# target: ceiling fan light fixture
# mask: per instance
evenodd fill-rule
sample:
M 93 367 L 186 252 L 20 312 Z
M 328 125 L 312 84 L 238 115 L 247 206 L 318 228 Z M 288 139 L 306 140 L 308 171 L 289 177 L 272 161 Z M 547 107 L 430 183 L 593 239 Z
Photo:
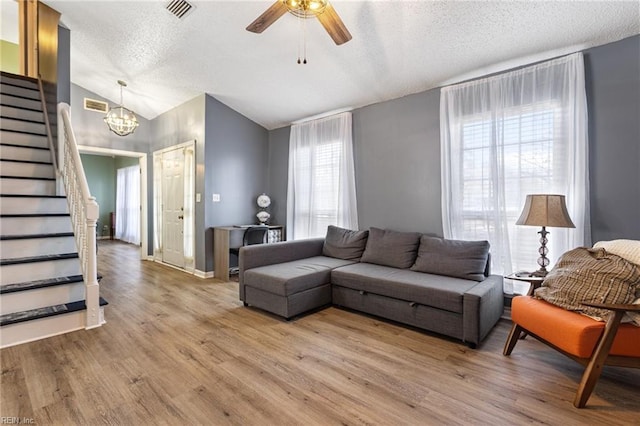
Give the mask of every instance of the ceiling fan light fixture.
M 297 17 L 304 18 L 310 18 L 318 15 L 324 12 L 327 5 L 327 0 L 282 0 L 284 4 L 287 8 L 290 13 Z
M 105 122 L 111 131 L 120 136 L 126 136 L 133 133 L 139 125 L 139 123 L 133 111 L 128 109 L 123 106 L 122 95 L 122 91 L 123 87 L 126 87 L 126 83 L 122 80 L 118 80 L 118 84 L 120 85 L 120 106 L 110 108 L 104 119 Z

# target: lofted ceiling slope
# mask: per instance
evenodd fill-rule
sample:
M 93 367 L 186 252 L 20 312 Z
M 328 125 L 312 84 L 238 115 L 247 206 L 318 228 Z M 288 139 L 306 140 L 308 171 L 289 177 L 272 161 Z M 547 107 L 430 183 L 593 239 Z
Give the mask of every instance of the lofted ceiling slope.
M 184 19 L 178 19 L 164 8 L 170 1 L 88 1 L 44 0 L 47 4 L 62 13 L 62 23 L 71 30 L 71 81 L 115 102 L 119 100 L 118 78 L 128 81 L 124 104 L 148 120 L 202 93 L 207 93 L 269 130 L 309 116 L 342 108 L 364 106 L 515 66 L 614 41 L 640 33 L 640 9 L 638 1 L 366 1 L 336 0 L 332 2 L 354 39 L 340 47 L 335 45 L 316 19 L 305 20 L 307 65 L 296 64 L 302 28 L 294 16 L 287 14 L 261 34 L 250 33 L 244 28 L 271 5 L 274 1 L 190 1 L 195 7 Z

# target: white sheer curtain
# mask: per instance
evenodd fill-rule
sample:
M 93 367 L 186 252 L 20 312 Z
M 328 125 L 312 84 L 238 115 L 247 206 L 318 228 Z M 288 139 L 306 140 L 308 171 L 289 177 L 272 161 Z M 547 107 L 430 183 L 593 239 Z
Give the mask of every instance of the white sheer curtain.
M 448 87 L 442 89 L 440 110 L 441 127 L 442 206 L 444 237 L 458 239 L 485 239 L 490 241 L 494 273 L 505 274 L 520 270 L 537 270 L 538 228 L 514 225 L 521 212 L 527 194 L 539 193 L 562 194 L 566 196 L 568 212 L 576 225 L 576 229 L 548 228 L 551 267 L 563 252 L 578 246 L 590 244 L 587 113 L 582 53 L 578 53 L 496 76 Z
M 287 213 L 287 233 L 291 240 L 325 236 L 328 225 L 334 225 L 350 229 L 358 229 L 352 135 L 352 119 L 350 111 L 325 118 L 292 125 L 290 137 Z
M 117 169 L 116 209 L 116 238 L 134 244 L 140 244 L 140 167 L 138 165 Z
M 194 173 L 195 169 L 194 165 L 195 161 L 195 156 L 194 147 L 191 146 L 185 149 L 184 174 L 184 201 L 183 228 L 185 267 L 188 270 L 192 270 L 195 268 L 194 257 L 194 213 L 193 209 L 194 203 L 195 179 Z
M 162 156 L 161 152 L 156 152 L 153 156 L 153 210 L 154 214 L 153 227 L 153 231 L 154 257 L 161 258 L 162 252 L 162 223 L 163 219 L 162 212 Z

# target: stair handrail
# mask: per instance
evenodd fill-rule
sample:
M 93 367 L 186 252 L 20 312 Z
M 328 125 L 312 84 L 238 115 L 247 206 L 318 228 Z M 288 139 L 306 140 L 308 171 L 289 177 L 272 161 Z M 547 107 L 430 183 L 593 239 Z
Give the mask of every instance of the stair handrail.
M 43 79 L 39 78 L 37 80 L 43 111 L 48 143 L 52 156 L 52 162 L 54 170 L 55 175 L 58 176 L 59 172 L 57 164 L 56 154 L 56 150 L 54 148 L 53 136 L 50 123 L 47 106 L 42 80 Z
M 71 122 L 69 105 L 65 103 L 58 103 L 58 133 L 60 176 L 63 182 L 79 255 L 85 287 L 85 300 L 87 312 L 85 329 L 101 326 L 104 321 L 100 314 L 99 285 L 97 278 L 97 261 L 96 228 L 99 215 L 99 207 L 94 196 L 91 196 Z

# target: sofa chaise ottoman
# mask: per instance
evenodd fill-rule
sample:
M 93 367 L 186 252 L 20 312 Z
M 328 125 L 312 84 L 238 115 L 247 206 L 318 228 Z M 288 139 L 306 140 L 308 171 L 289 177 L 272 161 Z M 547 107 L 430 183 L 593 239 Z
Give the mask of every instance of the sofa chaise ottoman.
M 417 233 L 392 231 L 373 228 L 367 231 L 352 231 L 330 226 L 326 238 L 292 241 L 273 244 L 248 246 L 240 250 L 239 296 L 243 303 L 289 319 L 302 313 L 333 304 L 459 339 L 473 347 L 480 343 L 499 319 L 503 311 L 503 277 L 489 274 L 489 242 L 447 240 Z

